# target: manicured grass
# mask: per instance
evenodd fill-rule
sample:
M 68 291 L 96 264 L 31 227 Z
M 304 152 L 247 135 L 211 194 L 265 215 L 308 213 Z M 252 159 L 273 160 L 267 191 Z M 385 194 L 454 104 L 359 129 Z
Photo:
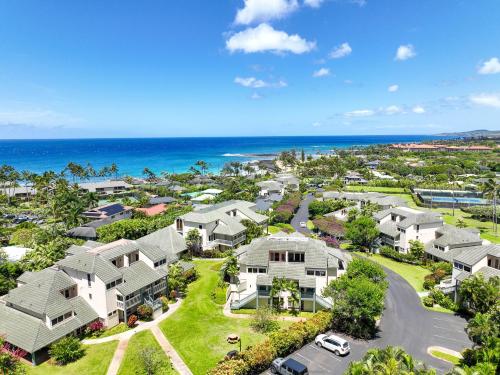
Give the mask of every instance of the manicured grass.
M 50 363 L 50 361 L 45 362 L 39 366 L 31 367 L 26 366 L 26 373 L 30 375 L 64 375 L 69 374 L 102 375 L 106 374 L 112 358 L 118 343 L 118 341 L 113 341 L 100 344 L 84 346 L 86 355 L 77 361 L 65 366 L 57 366 Z
M 268 226 L 268 231 L 270 234 L 274 234 L 279 232 L 284 230 L 285 229 L 290 232 L 294 232 L 295 230 L 291 224 L 283 223 L 275 223 L 277 224 Z
M 454 314 L 455 312 L 451 310 L 444 308 L 439 305 L 434 305 L 433 307 L 429 307 L 424 305 L 424 306 L 427 310 L 439 312 L 451 314 Z M 421 299 L 422 301 L 422 298 Z
M 315 315 L 313 314 L 315 313 L 311 312 L 301 311 L 296 314 L 291 313 L 293 312 L 288 311 L 284 311 L 276 315 L 283 317 L 288 317 L 286 316 L 292 317 L 296 317 L 309 318 Z M 232 313 L 237 314 L 248 314 L 252 315 L 256 313 L 256 309 L 241 309 L 237 310 L 232 310 Z
M 388 268 L 401 276 L 418 292 L 424 291 L 423 286 L 424 277 L 432 272 L 420 266 L 413 265 L 395 261 L 391 259 L 384 257 L 379 254 L 375 254 L 368 256 L 364 254 L 360 253 L 360 255 L 367 257 L 377 263 Z
M 371 192 L 392 193 L 405 193 L 405 189 L 400 187 L 379 187 L 375 186 L 353 185 L 348 185 L 346 190 L 353 191 L 360 191 Z
M 221 306 L 216 304 L 212 299 L 210 294 L 216 287 L 219 280 L 219 274 L 211 268 L 215 266 L 213 261 L 197 260 L 195 263 L 199 272 L 200 276 L 196 281 L 189 285 L 187 297 L 175 313 L 160 324 L 160 328 L 188 366 L 195 375 L 204 374 L 218 362 L 228 351 L 236 349 L 235 345 L 227 344 L 226 339 L 229 334 L 234 333 L 241 337 L 243 348 L 263 340 L 266 336 L 253 331 L 250 326 L 250 319 L 242 319 L 230 318 L 223 315 Z M 287 325 L 286 322 L 280 322 L 280 325 Z
M 307 223 L 307 227 L 309 230 L 313 230 L 315 229 L 314 222 L 313 224 L 312 220 L 308 220 Z
M 117 334 L 122 333 L 132 328 L 130 328 L 124 323 L 119 323 L 119 324 L 111 328 L 104 331 L 102 335 L 98 336 L 101 337 L 101 338 L 111 336 Z
M 134 335 L 130 340 L 126 351 L 118 372 L 118 375 L 127 375 L 146 374 L 141 363 L 140 353 L 142 349 L 149 348 L 154 350 L 158 353 L 158 357 L 164 363 L 158 373 L 169 375 L 170 374 L 178 374 L 172 367 L 169 359 L 159 345 L 151 331 L 145 330 Z
M 442 352 L 438 350 L 431 350 L 431 354 L 436 357 L 443 360 L 451 363 L 455 365 L 458 365 L 459 363 L 459 358 L 450 354 Z

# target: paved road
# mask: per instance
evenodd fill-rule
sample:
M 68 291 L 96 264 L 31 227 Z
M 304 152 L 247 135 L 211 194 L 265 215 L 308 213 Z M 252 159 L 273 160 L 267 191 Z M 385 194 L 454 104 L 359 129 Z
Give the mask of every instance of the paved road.
M 385 307 L 378 336 L 374 339 L 369 341 L 353 340 L 344 336 L 351 344 L 351 353 L 345 357 L 337 357 L 324 349 L 317 348 L 312 342 L 290 356 L 307 365 L 310 374 L 342 374 L 352 361 L 361 359 L 367 350 L 372 347 L 401 346 L 416 358 L 437 369 L 441 373 L 448 371 L 452 366 L 427 354 L 427 347 L 432 346 L 441 346 L 458 351 L 472 345 L 465 332 L 466 321 L 460 317 L 448 314 L 428 311 L 421 304 L 417 295 L 412 288 L 402 277 L 387 269 L 389 284 Z
M 291 224 L 296 231 L 301 233 L 308 234 L 312 232 L 306 227 L 305 228 L 300 226 L 300 222 L 307 222 L 309 219 L 309 210 L 308 208 L 310 203 L 315 199 L 313 194 L 309 193 L 301 202 L 299 208 L 292 219 Z

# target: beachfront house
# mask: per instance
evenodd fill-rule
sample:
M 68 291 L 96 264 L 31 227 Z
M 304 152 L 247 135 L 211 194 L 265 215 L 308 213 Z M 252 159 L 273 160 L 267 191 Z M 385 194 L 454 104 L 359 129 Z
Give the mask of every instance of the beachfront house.
M 6 186 L 0 188 L 0 195 L 4 195 L 10 198 L 15 198 L 23 200 L 27 200 L 35 195 L 36 195 L 36 189 L 32 187 L 26 186 L 20 186 L 12 187 Z
M 109 328 L 121 322 L 127 322 L 128 317 L 136 312 L 138 305 L 147 304 L 153 308 L 154 316 L 161 314 L 161 303 L 159 296 L 167 294 L 167 266 L 178 259 L 180 254 L 186 250 L 186 245 L 182 237 L 172 228 L 166 228 L 135 241 L 120 240 L 107 244 L 89 241 L 80 246 L 74 245 L 67 250 L 67 256 L 53 266 L 38 272 L 25 272 L 17 280 L 18 286 L 0 299 L 0 332 L 8 343 L 24 350 L 28 353 L 27 358 L 36 364 L 47 358 L 47 346 L 67 335 L 81 333 L 89 323 L 98 320 Z
M 410 248 L 410 241 L 418 240 L 425 244 L 435 239 L 435 232 L 443 226 L 443 221 L 442 216 L 438 213 L 428 211 L 424 212 L 406 207 L 397 207 L 380 211 L 374 214 L 374 218 L 377 222 L 380 233 L 380 238 L 381 244 L 393 247 L 396 250 L 403 253 L 407 253 Z
M 268 217 L 260 214 L 256 212 L 256 207 L 254 203 L 240 200 L 231 200 L 190 212 L 175 219 L 173 226 L 185 239 L 190 230 L 197 229 L 201 237 L 201 241 L 200 245 L 203 250 L 214 249 L 225 250 L 236 247 L 245 241 L 246 237 L 246 227 L 242 224 L 242 220 L 249 220 L 267 228 Z
M 123 193 L 131 189 L 132 185 L 124 181 L 120 180 L 109 180 L 105 181 L 93 182 L 79 183 L 78 185 L 80 189 L 84 192 L 96 193 L 100 195 L 109 195 Z
M 231 280 L 231 293 L 230 297 L 232 309 L 251 308 L 256 308 L 260 306 L 277 305 L 279 299 L 282 303 L 282 308 L 287 309 L 295 308 L 304 311 L 313 311 L 332 307 L 332 301 L 328 298 L 322 298 L 322 290 L 333 280 L 340 276 L 346 269 L 351 257 L 337 249 L 327 247 L 324 241 L 317 240 L 303 235 L 297 232 L 289 234 L 280 232 L 271 236 L 254 239 L 250 244 L 240 247 L 236 252 L 239 268 L 239 273 L 235 279 Z M 274 278 L 284 278 L 295 282 L 299 295 L 299 301 L 292 300 L 289 290 L 276 291 L 275 296 L 271 293 Z

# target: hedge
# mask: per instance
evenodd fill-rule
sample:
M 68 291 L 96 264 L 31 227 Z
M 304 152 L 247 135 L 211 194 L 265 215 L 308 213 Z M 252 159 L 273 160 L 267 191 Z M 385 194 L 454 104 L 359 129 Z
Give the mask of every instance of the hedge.
M 401 253 L 387 246 L 382 246 L 379 250 L 380 255 L 401 262 L 415 265 L 419 265 L 422 263 L 417 260 L 410 254 Z
M 320 311 L 311 318 L 306 321 L 298 322 L 294 323 L 287 328 L 270 334 L 266 340 L 244 350 L 234 358 L 221 360 L 216 367 L 209 371 L 208 375 L 248 375 L 262 372 L 269 368 L 274 358 L 278 357 L 284 357 L 295 351 L 314 339 L 317 335 L 326 331 L 330 328 L 332 320 L 332 315 L 330 311 Z

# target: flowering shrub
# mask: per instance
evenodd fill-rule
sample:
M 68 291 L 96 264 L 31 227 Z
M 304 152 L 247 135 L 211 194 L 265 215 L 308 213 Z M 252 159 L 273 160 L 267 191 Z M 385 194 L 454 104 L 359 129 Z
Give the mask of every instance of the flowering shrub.
M 137 316 L 132 314 L 128 319 L 127 323 L 128 327 L 133 328 L 135 325 L 137 321 Z
M 169 310 L 168 299 L 166 296 L 161 296 L 160 299 L 162 303 L 162 312 L 165 312 Z
M 153 310 L 152 307 L 146 304 L 141 304 L 143 305 L 138 306 L 137 311 L 138 315 L 141 320 L 151 320 L 153 314 Z
M 344 237 L 345 233 L 345 229 L 342 222 L 333 217 L 323 217 L 312 220 L 314 225 L 320 232 L 325 234 L 339 238 Z
M 103 333 L 104 329 L 104 324 L 100 321 L 97 320 L 88 324 L 85 330 L 85 335 L 88 336 L 96 337 L 100 336 Z
M 304 322 L 298 322 L 294 323 L 287 328 L 270 334 L 268 339 L 245 350 L 241 354 L 235 358 L 221 361 L 216 367 L 209 372 L 209 375 L 246 375 L 262 372 L 269 367 L 273 359 L 277 356 L 284 357 L 311 341 L 315 336 L 328 330 L 332 321 L 332 315 L 330 311 L 322 311 L 317 313 L 311 318 Z
M 289 195 L 288 195 L 280 202 L 278 204 L 274 209 L 271 220 L 274 223 L 288 223 L 292 220 L 293 215 L 300 205 L 301 199 L 300 193 L 294 193 Z
M 337 238 L 336 238 L 332 236 L 324 236 L 320 238 L 324 241 L 325 241 L 326 245 L 330 247 L 338 248 L 340 245 L 340 243 Z

